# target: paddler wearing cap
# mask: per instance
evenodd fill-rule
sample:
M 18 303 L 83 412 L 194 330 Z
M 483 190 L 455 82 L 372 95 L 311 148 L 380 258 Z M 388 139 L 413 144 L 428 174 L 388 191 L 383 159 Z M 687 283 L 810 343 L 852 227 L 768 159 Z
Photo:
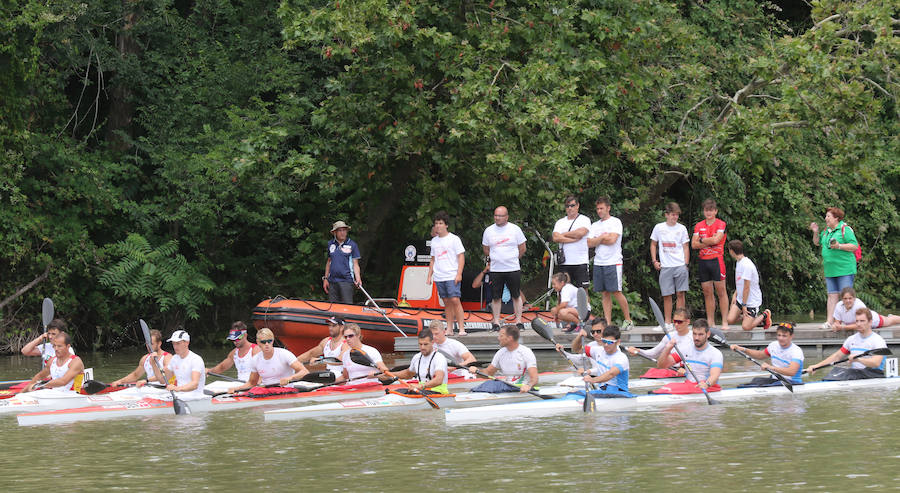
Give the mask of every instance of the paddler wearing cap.
M 344 326 L 344 319 L 332 316 L 326 320 L 329 332 L 329 336 L 322 339 L 318 345 L 299 355 L 297 359 L 302 362 L 310 362 L 316 358 L 321 357 L 341 359 L 342 355 L 349 347 L 344 341 L 341 332 Z M 326 364 L 326 368 L 330 371 L 337 377 L 341 375 L 342 371 L 342 365 L 338 364 Z
M 175 354 L 163 369 L 165 375 L 161 374 L 159 366 L 153 365 L 153 370 L 158 381 L 171 381 L 169 377 L 174 377 L 174 384 L 168 384 L 165 389 L 182 393 L 178 397 L 182 399 L 204 399 L 205 373 L 204 363 L 201 357 L 189 349 L 190 335 L 184 330 L 176 330 L 167 341 L 172 343 Z
M 353 303 L 354 286 L 361 284 L 361 276 L 359 264 L 360 252 L 357 243 L 348 238 L 350 227 L 343 221 L 335 221 L 331 230 L 334 238 L 328 242 L 327 253 L 327 260 L 324 274 L 322 278 L 324 291 L 329 295 L 329 301 L 349 304 Z
M 257 332 L 256 339 L 262 351 L 253 357 L 251 363 L 251 372 L 247 382 L 242 385 L 230 388 L 228 393 L 232 393 L 258 386 L 264 387 L 277 385 L 285 386 L 309 373 L 303 364 L 287 349 L 274 347 L 274 334 L 269 328 L 262 328 Z
M 237 371 L 238 379 L 245 382 L 249 379 L 251 371 L 251 361 L 253 357 L 260 353 L 261 349 L 255 344 L 249 342 L 247 335 L 247 327 L 245 323 L 241 321 L 237 321 L 232 324 L 227 340 L 233 341 L 234 347 L 222 361 L 212 368 L 207 369 L 208 372 L 217 373 L 223 373 L 234 366 Z
M 161 367 L 165 367 L 173 356 L 162 348 L 163 339 L 162 334 L 159 330 L 153 329 L 149 331 L 151 338 L 151 344 L 154 351 L 152 356 L 149 354 L 142 356 L 136 369 L 124 377 L 114 381 L 109 385 L 112 387 L 128 383 L 137 383 L 140 387 L 150 381 L 156 381 L 156 377 L 152 368 L 153 363 L 151 358 L 155 358 Z M 145 374 L 147 378 L 143 379 Z

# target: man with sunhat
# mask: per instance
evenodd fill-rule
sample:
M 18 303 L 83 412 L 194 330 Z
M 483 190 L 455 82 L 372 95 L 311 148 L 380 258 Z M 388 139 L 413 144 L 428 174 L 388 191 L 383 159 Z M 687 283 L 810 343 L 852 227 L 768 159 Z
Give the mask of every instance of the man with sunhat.
M 234 366 L 237 371 L 237 378 L 242 381 L 246 382 L 250 376 L 252 369 L 252 358 L 262 350 L 257 345 L 248 341 L 246 324 L 241 321 L 237 321 L 232 324 L 227 340 L 233 341 L 234 347 L 224 359 L 214 367 L 208 369 L 207 372 L 218 373 L 223 373 Z
M 342 335 L 342 331 L 344 327 L 344 319 L 332 316 L 326 320 L 329 332 L 329 336 L 322 339 L 318 345 L 299 355 L 297 359 L 302 362 L 307 363 L 312 362 L 313 359 L 320 357 L 341 359 L 343 354 L 349 347 L 344 341 Z M 336 377 L 341 375 L 343 368 L 341 364 L 326 364 L 326 368 L 333 373 Z
M 190 335 L 184 330 L 176 330 L 167 341 L 172 343 L 175 354 L 169 361 L 164 369 L 165 375 L 160 373 L 160 369 L 157 365 L 153 365 L 153 370 L 157 377 L 157 381 L 164 382 L 170 381 L 169 377 L 174 377 L 174 384 L 167 385 L 166 389 L 180 393 L 177 398 L 187 400 L 200 399 L 204 398 L 205 374 L 204 362 L 200 356 L 189 350 Z
M 331 230 L 334 238 L 328 242 L 327 259 L 324 276 L 322 278 L 324 291 L 329 295 L 329 301 L 349 304 L 353 303 L 354 286 L 361 283 L 359 260 L 361 256 L 358 246 L 354 241 L 348 238 L 349 226 L 343 221 L 336 221 Z

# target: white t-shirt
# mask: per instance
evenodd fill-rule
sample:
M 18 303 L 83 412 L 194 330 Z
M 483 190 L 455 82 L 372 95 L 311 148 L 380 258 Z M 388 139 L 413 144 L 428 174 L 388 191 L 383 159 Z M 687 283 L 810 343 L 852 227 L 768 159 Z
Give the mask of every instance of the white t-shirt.
M 762 306 L 762 296 L 760 288 L 760 280 L 756 265 L 746 256 L 736 263 L 735 272 L 735 287 L 737 295 L 737 302 L 750 308 L 756 308 Z M 750 290 L 749 297 L 745 304 L 743 301 L 744 285 L 745 280 L 750 282 Z
M 639 352 L 643 355 L 658 359 L 661 355 L 663 350 L 670 340 L 675 339 L 677 349 L 683 353 L 692 347 L 694 347 L 692 331 L 688 331 L 685 335 L 679 335 L 675 330 L 670 330 L 660 341 L 654 348 L 647 350 L 640 349 Z M 673 348 L 672 353 L 677 354 Z
M 508 380 L 512 381 L 524 376 L 528 368 L 537 368 L 536 358 L 532 350 L 521 344 L 514 350 L 510 351 L 505 347 L 501 348 L 494 356 L 490 364 L 499 370 L 499 374 L 507 376 Z
M 723 369 L 723 355 L 718 349 L 707 343 L 705 349 L 701 350 L 697 349 L 694 345 L 687 349 L 682 351 L 691 370 L 696 376 L 698 380 L 695 380 L 690 370 L 686 372 L 686 378 L 690 381 L 701 381 L 708 380 L 710 374 L 710 370 L 715 367 Z
M 376 368 L 355 363 L 350 357 L 351 349 L 344 352 L 342 356 L 342 363 L 345 370 L 347 370 L 349 380 L 365 376 L 371 372 L 379 372 Z M 362 349 L 374 363 L 382 362 L 382 358 L 378 350 L 370 346 L 362 345 Z M 375 378 L 359 380 L 351 383 L 364 383 L 376 381 L 378 380 Z
M 459 268 L 458 255 L 465 252 L 465 250 L 459 237 L 449 232 L 445 237 L 436 236 L 432 238 L 430 243 L 431 255 L 434 260 L 433 273 L 433 281 L 437 282 L 450 281 L 454 281 Z
M 434 345 L 435 350 L 444 352 L 451 356 L 453 360 L 448 363 L 453 365 L 464 362 L 464 354 L 470 352 L 465 345 L 457 340 L 447 338 L 444 343 L 439 344 L 435 342 Z
M 414 372 L 418 381 L 422 383 L 429 381 L 434 377 L 437 371 L 443 371 L 443 379 L 442 384 L 447 384 L 448 380 L 448 367 L 446 358 L 436 350 L 433 350 L 432 354 L 423 357 L 421 352 L 415 354 L 411 359 L 409 369 Z
M 202 398 L 206 396 L 203 392 L 205 384 L 205 366 L 201 357 L 190 350 L 184 360 L 177 354 L 173 355 L 166 369 L 175 374 L 176 385 L 180 386 L 189 384 L 192 379 L 192 373 L 197 372 L 201 375 L 196 389 L 189 392 L 178 392 L 180 397 Z
M 788 368 L 792 363 L 796 362 L 800 365 L 798 371 L 795 375 L 789 377 L 792 383 L 802 384 L 801 378 L 803 367 L 804 357 L 802 349 L 792 342 L 787 348 L 782 347 L 778 341 L 772 341 L 765 350 L 766 354 L 770 356 L 773 366 L 781 368 Z
M 270 359 L 265 359 L 264 355 L 262 351 L 255 355 L 252 359 L 250 365 L 250 370 L 258 373 L 260 380 L 258 385 L 262 386 L 278 384 L 282 378 L 289 377 L 295 373 L 291 365 L 296 359 L 296 356 L 288 350 L 283 348 L 274 348 L 274 353 Z
M 564 265 L 579 265 L 588 263 L 588 249 L 587 240 L 588 234 L 585 234 L 581 239 L 575 242 L 560 244 L 564 252 L 565 260 Z M 564 217 L 558 220 L 555 224 L 553 231 L 555 233 L 564 233 L 584 228 L 590 231 L 591 224 L 589 218 L 581 213 L 573 220 Z
M 570 308 L 575 308 L 577 311 L 578 305 L 578 288 L 571 284 L 567 282 L 562 288 L 559 293 L 559 303 L 566 302 Z M 588 302 L 588 310 L 590 310 L 590 305 Z
M 883 338 L 879 334 L 872 332 L 868 337 L 863 337 L 857 332 L 847 338 L 843 344 L 840 350 L 845 354 L 853 356 L 872 349 L 886 348 L 887 346 Z M 851 365 L 852 368 L 859 369 L 867 368 L 863 363 L 854 361 Z M 879 368 L 884 370 L 884 358 Z
M 599 266 L 618 265 L 622 264 L 623 258 L 621 245 L 622 241 L 623 229 L 621 221 L 615 217 L 611 216 L 605 220 L 598 220 L 591 225 L 588 237 L 592 238 L 600 236 L 606 233 L 615 233 L 619 235 L 614 244 L 608 245 L 603 244 L 599 245 L 595 248 L 594 264 Z
M 501 227 L 493 224 L 485 229 L 482 240 L 482 245 L 489 247 L 490 267 L 490 272 L 512 272 L 520 270 L 518 246 L 525 243 L 526 239 L 520 228 L 516 225 L 512 223 L 508 223 Z
M 851 308 L 847 310 L 842 300 L 839 300 L 835 307 L 833 314 L 833 318 L 840 321 L 844 324 L 852 324 L 856 323 L 856 311 L 861 308 L 867 308 L 863 301 L 858 298 L 856 298 Z M 873 321 L 876 319 L 873 315 Z
M 673 226 L 669 226 L 666 222 L 662 222 L 655 225 L 650 237 L 650 239 L 657 242 L 658 258 L 663 268 L 685 266 L 684 244 L 688 243 L 690 240 L 686 227 L 680 223 L 677 223 Z
M 605 350 L 602 345 L 595 341 L 585 346 L 585 354 L 591 358 L 594 363 L 594 376 L 598 376 L 606 372 L 616 366 L 619 370 L 619 374 L 608 382 L 622 390 L 628 390 L 628 385 L 630 364 L 627 356 L 623 352 L 618 350 L 612 354 L 608 354 Z

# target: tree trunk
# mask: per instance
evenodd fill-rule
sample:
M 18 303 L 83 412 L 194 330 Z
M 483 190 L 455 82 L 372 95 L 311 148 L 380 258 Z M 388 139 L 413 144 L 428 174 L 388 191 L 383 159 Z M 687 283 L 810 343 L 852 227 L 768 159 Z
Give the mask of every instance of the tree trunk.
M 106 139 L 113 150 L 124 151 L 131 147 L 129 141 L 125 136 L 133 137 L 132 120 L 134 111 L 134 107 L 130 100 L 132 93 L 123 80 L 113 77 L 111 81 L 112 88 L 110 94 L 108 117 L 106 132 Z M 124 24 L 121 31 L 116 36 L 116 47 L 121 61 L 130 56 L 140 54 L 141 50 L 139 45 L 131 38 L 131 31 L 140 18 L 140 9 L 133 0 L 122 0 L 122 8 Z

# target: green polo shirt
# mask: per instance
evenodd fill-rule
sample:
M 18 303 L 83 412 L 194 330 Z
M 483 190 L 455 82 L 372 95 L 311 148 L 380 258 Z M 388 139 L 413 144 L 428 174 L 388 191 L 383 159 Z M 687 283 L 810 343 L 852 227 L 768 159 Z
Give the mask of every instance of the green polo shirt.
M 832 238 L 839 243 L 851 243 L 858 246 L 858 241 L 853 230 L 850 226 L 845 226 L 844 222 L 840 221 L 834 229 L 827 229 L 819 232 L 819 237 L 824 267 L 824 273 L 825 277 L 837 277 L 856 274 L 857 270 L 857 265 L 855 255 L 853 251 L 846 251 L 829 248 L 829 244 Z

